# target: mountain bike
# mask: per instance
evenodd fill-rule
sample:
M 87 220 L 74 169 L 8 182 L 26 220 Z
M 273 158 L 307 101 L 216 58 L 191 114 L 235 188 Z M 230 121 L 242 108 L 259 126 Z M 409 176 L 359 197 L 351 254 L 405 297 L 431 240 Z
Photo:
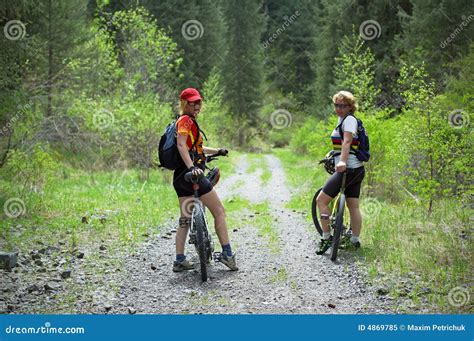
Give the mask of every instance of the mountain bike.
M 330 258 L 333 262 L 336 260 L 339 247 L 343 238 L 345 242 L 350 238 L 352 231 L 350 227 L 350 223 L 344 224 L 344 215 L 348 216 L 346 205 L 346 197 L 344 193 L 345 190 L 347 171 L 343 173 L 341 188 L 338 194 L 331 202 L 329 207 L 330 207 L 329 227 L 332 232 L 332 237 L 331 254 Z M 313 198 L 311 210 L 314 224 L 319 234 L 322 236 L 323 231 L 319 221 L 320 214 L 316 200 L 323 188 L 321 187 L 316 192 Z M 334 166 L 334 159 L 328 160 L 331 157 L 325 156 L 327 157 L 318 163 L 324 163 L 326 169 L 330 174 L 334 173 L 334 167 L 331 168 L 331 162 Z
M 191 171 L 184 175 L 185 180 L 192 183 L 192 187 L 194 192 L 194 202 L 192 210 L 190 231 L 189 236 L 189 243 L 194 244 L 200 261 L 200 266 L 201 278 L 204 283 L 208 279 L 207 266 L 213 257 L 215 259 L 219 256 L 214 253 L 214 244 L 208 229 L 208 224 L 205 213 L 205 208 L 200 199 L 198 192 L 200 187 L 199 183 L 204 175 L 198 176 L 193 176 Z M 214 186 L 219 179 L 219 171 L 217 167 L 211 169 L 206 166 L 208 172 L 206 176 Z M 217 159 L 214 154 L 205 158 L 207 163 Z

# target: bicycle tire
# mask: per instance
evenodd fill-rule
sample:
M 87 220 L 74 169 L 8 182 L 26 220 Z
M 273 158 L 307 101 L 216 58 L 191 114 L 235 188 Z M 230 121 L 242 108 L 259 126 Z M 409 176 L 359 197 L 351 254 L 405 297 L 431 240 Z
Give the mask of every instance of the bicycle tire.
M 336 215 L 335 227 L 333 237 L 331 251 L 331 258 L 330 256 L 331 261 L 335 261 L 337 257 L 340 241 L 344 228 L 343 224 L 345 204 L 345 194 L 341 193 L 338 203 L 338 207 Z
M 206 246 L 205 234 L 204 230 L 207 229 L 203 211 L 201 205 L 195 205 L 193 215 L 193 221 L 195 225 L 196 235 L 196 247 L 198 254 L 200 262 L 200 268 L 202 281 L 206 282 L 208 278 L 207 269 L 207 257 L 208 255 L 206 251 L 207 247 Z
M 315 226 L 318 233 L 322 236 L 322 228 L 319 221 L 319 216 L 320 216 L 318 207 L 317 206 L 317 201 L 316 201 L 319 194 L 322 190 L 322 188 L 321 188 L 317 190 L 313 198 L 312 203 L 311 211 L 312 215 L 313 222 Z

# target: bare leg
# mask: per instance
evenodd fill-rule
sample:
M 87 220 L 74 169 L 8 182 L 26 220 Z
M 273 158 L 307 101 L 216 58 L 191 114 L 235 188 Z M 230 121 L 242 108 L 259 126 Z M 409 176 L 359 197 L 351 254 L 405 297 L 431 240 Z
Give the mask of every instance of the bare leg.
M 358 237 L 360 236 L 361 229 L 362 223 L 362 219 L 359 207 L 359 199 L 357 198 L 347 198 L 346 200 L 346 204 L 349 210 L 350 214 L 350 220 L 352 231 L 352 235 Z
M 333 198 L 321 191 L 316 199 L 318 208 L 320 213 L 321 217 L 327 217 L 327 219 L 320 219 L 320 221 L 323 232 L 330 232 L 329 223 L 329 214 L 330 216 L 329 208 L 329 204 Z
M 201 200 L 206 207 L 210 210 L 214 218 L 214 223 L 215 229 L 219 239 L 221 245 L 229 244 L 229 240 L 226 222 L 225 210 L 223 205 L 219 198 L 214 188 L 212 191 L 202 196 Z
M 189 229 L 189 224 L 180 224 L 176 233 L 176 254 L 184 254 L 185 243 Z M 182 218 L 186 218 L 190 219 L 192 211 L 190 210 L 191 204 L 195 197 L 190 196 L 188 197 L 179 197 L 180 209 Z

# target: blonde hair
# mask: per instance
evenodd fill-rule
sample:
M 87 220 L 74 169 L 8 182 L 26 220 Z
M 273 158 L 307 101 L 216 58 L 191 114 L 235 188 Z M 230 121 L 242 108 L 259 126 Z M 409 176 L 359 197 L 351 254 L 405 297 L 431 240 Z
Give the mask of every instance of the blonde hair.
M 348 105 L 351 107 L 351 112 L 354 114 L 358 107 L 356 97 L 351 92 L 347 91 L 340 91 L 334 95 L 332 99 L 334 104 L 337 99 L 342 100 Z
M 180 99 L 179 108 L 178 107 L 179 111 L 179 116 L 182 116 L 184 114 L 184 110 L 186 106 L 187 102 L 186 100 L 182 99 Z

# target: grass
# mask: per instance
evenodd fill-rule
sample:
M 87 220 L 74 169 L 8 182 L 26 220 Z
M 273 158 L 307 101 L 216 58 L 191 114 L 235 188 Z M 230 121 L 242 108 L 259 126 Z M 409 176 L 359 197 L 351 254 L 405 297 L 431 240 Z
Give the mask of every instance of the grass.
M 298 190 L 297 195 L 293 196 L 287 206 L 286 208 L 309 211 L 312 198 L 316 190 L 321 187 L 326 179 L 327 174 L 322 166 L 318 165 L 317 160 L 312 160 L 306 157 L 294 153 L 287 149 L 278 149 L 273 152 L 281 161 L 285 170 L 287 178 L 286 178 L 288 185 Z M 310 214 L 307 218 L 310 219 Z
M 228 299 L 223 296 L 216 290 L 210 290 L 208 293 L 200 294 L 194 291 L 190 293 L 191 305 L 194 308 L 208 308 L 213 306 L 222 307 L 231 307 L 232 303 Z
M 248 226 L 252 226 L 256 228 L 259 236 L 265 239 L 267 245 L 270 252 L 277 254 L 281 251 L 281 247 L 278 233 L 274 226 L 273 221 L 268 202 L 258 203 L 253 203 L 238 196 L 235 196 L 224 201 L 224 205 L 227 213 L 227 222 L 229 228 L 244 228 Z
M 247 156 L 247 161 L 249 164 L 248 169 L 247 167 L 246 173 L 251 174 L 257 171 L 257 169 L 261 169 L 260 180 L 261 178 L 262 184 L 264 186 L 269 183 L 269 182 L 271 178 L 272 174 L 265 159 L 265 155 L 263 154 L 248 153 Z
M 172 171 L 151 170 L 149 179 L 143 180 L 143 173 L 137 170 L 85 171 L 64 166 L 59 175 L 48 182 L 43 191 L 21 193 L 19 185 L 0 178 L 0 203 L 2 207 L 9 198 L 19 198 L 24 209 L 23 214 L 16 218 L 7 217 L 5 209 L 1 211 L 0 228 L 0 251 L 17 251 L 24 255 L 48 245 L 54 246 L 61 242 L 62 247 L 69 251 L 63 254 L 67 262 L 63 267 L 69 267 L 70 257 L 77 251 L 89 251 L 82 261 L 82 271 L 103 278 L 109 278 L 105 284 L 101 281 L 82 285 L 67 281 L 63 283 L 69 289 L 54 296 L 54 305 L 49 301 L 32 308 L 35 313 L 73 313 L 77 311 L 75 304 L 80 298 L 95 303 L 97 290 L 105 290 L 112 295 L 119 290 L 109 271 L 116 269 L 116 275 L 121 276 L 122 263 L 130 252 L 141 242 L 159 232 L 163 222 L 172 219 L 176 221 L 179 216 L 178 200 L 172 185 Z M 219 167 L 223 176 L 232 173 L 240 153 L 232 153 L 230 158 L 221 158 L 215 165 Z M 107 257 L 99 257 L 97 252 L 89 252 L 97 249 L 100 244 L 107 244 Z
M 139 181 L 137 171 L 131 171 L 98 172 L 91 174 L 79 171 L 71 173 L 67 179 L 57 179 L 48 185 L 47 190 L 40 196 L 31 195 L 21 198 L 25 204 L 26 214 L 17 218 L 2 219 L 0 226 L 0 233 L 2 237 L 2 247 L 9 249 L 27 249 L 39 241 L 46 241 L 50 244 L 54 244 L 61 240 L 67 240 L 71 247 L 99 239 L 117 239 L 127 244 L 139 241 L 141 234 L 150 231 L 156 231 L 157 227 L 164 219 L 172 217 L 178 213 L 174 191 L 170 183 L 167 183 L 159 171 L 153 172 L 148 181 Z
M 6 189 L 0 193 L 0 202 L 2 206 L 9 198 L 19 198 L 24 205 L 24 214 L 16 218 L 8 217 L 3 209 L 0 224 L 0 249 L 7 251 L 29 251 L 42 242 L 53 245 L 61 241 L 67 242 L 68 247 L 73 248 L 83 244 L 94 243 L 101 240 L 107 240 L 120 245 L 134 245 L 144 239 L 143 237 L 159 232 L 160 224 L 169 219 L 176 219 L 179 215 L 178 201 L 172 185 L 172 171 L 151 170 L 148 180 L 142 180 L 142 172 L 135 170 L 122 170 L 89 172 L 63 167 L 62 175 L 55 178 L 46 185 L 43 192 L 22 194 L 15 185 L 4 180 L 0 180 L 0 188 Z M 228 158 L 222 158 L 216 163 L 224 176 L 232 173 L 240 153 L 234 153 Z
M 283 283 L 287 282 L 288 278 L 288 274 L 286 268 L 282 267 L 282 268 L 277 269 L 274 275 L 270 278 L 270 281 L 273 283 Z
M 268 167 L 267 163 L 264 163 L 263 171 L 261 175 L 261 179 L 262 183 L 264 186 L 268 184 L 272 176 L 272 174 L 268 168 Z
M 248 166 L 246 170 L 246 173 L 250 174 L 256 172 L 256 171 L 259 167 L 262 159 L 262 156 L 259 154 L 258 154 L 251 153 L 247 154 L 247 161 L 249 165 Z
M 430 217 L 426 215 L 426 207 L 422 207 L 412 202 L 402 202 L 394 203 L 384 198 L 366 198 L 363 189 L 360 206 L 364 218 L 361 238 L 363 246 L 360 252 L 370 280 L 384 282 L 394 297 L 404 296 L 410 299 L 415 307 L 428 306 L 432 312 L 464 313 L 473 311 L 473 304 L 467 301 L 459 307 L 452 303 L 454 295 L 467 297 L 473 294 L 469 284 L 472 280 L 473 249 L 471 240 L 472 232 L 470 221 L 471 210 L 467 208 L 463 209 L 456 199 L 439 201 Z M 288 150 L 279 150 L 274 153 L 280 158 L 287 173 L 289 183 L 302 189 L 292 198 L 289 204 L 290 208 L 309 211 L 311 200 L 315 190 L 323 184 L 327 176 L 322 167 L 318 168 L 315 161 L 301 155 L 296 155 Z

